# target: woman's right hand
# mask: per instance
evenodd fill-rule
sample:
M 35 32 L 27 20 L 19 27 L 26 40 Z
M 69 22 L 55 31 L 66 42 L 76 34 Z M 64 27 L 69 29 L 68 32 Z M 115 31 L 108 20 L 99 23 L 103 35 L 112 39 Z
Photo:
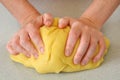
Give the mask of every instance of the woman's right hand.
M 28 57 L 31 57 L 32 54 L 36 59 L 39 55 L 38 54 L 38 53 L 37 49 L 41 51 L 42 54 L 44 51 L 44 45 L 41 37 L 40 34 L 39 30 L 41 26 L 45 25 L 49 27 L 50 26 L 51 26 L 53 22 L 53 18 L 52 15 L 46 13 L 42 15 L 40 15 L 35 19 L 32 20 L 22 27 L 14 36 L 8 43 L 7 46 L 8 51 L 12 54 L 16 55 L 20 53 L 22 53 Z M 32 42 L 36 45 L 36 49 L 32 43 Z

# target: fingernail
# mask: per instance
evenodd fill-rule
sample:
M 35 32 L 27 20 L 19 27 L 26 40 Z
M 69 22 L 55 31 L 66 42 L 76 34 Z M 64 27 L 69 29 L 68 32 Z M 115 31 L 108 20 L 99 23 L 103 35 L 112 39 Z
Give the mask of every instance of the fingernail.
M 28 54 L 25 56 L 29 57 L 32 55 Z
M 97 61 L 97 59 L 94 59 L 93 62 L 96 63 Z
M 42 46 L 40 49 L 41 54 L 42 53 L 44 53 L 44 48 Z
M 83 66 L 87 64 L 86 63 L 85 61 L 80 64 L 83 65 Z
M 61 24 L 57 25 L 60 27 L 58 28 L 62 28 Z
M 50 25 L 51 23 L 51 21 L 47 21 L 47 25 Z
M 37 58 L 38 58 L 38 54 L 34 54 L 34 57 Z
M 69 56 L 70 55 L 70 51 L 68 50 L 65 51 L 66 56 Z
M 74 64 L 79 64 L 79 60 L 74 60 Z
M 79 64 L 79 61 L 75 60 L 74 63 L 75 64 Z
M 65 22 L 60 22 L 62 23 L 59 25 L 63 26 L 67 24 Z

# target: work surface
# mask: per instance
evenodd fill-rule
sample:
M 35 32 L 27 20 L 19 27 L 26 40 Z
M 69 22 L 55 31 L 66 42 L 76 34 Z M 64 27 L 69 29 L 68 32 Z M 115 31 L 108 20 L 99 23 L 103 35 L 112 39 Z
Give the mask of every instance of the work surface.
M 0 80 L 69 80 L 110 80 L 120 80 L 120 7 L 118 7 L 118 8 L 105 24 L 103 27 L 102 32 L 110 39 L 111 45 L 111 46 L 107 55 L 106 55 L 104 63 L 98 68 L 92 70 L 88 70 L 80 72 L 70 73 L 51 74 L 40 74 L 35 71 L 35 70 L 28 68 L 27 68 L 20 64 L 13 62 L 9 57 L 9 55 L 5 47 L 7 42 L 12 36 L 13 34 L 19 30 L 20 26 L 12 15 L 0 4 Z M 76 3 L 75 0 L 33 0 L 35 1 L 30 0 L 30 1 L 41 13 L 48 12 L 52 13 L 55 16 L 61 17 L 68 16 L 75 17 L 79 17 L 82 13 L 88 6 L 91 2 L 91 0 L 76 0 Z

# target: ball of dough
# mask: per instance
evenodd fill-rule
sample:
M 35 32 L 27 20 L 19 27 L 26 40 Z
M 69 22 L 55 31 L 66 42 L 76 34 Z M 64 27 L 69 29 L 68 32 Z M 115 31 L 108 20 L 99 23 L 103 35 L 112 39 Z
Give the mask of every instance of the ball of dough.
M 58 18 L 55 18 L 54 21 L 53 25 L 50 27 L 46 27 L 44 26 L 40 28 L 40 32 L 45 46 L 45 50 L 44 54 L 41 54 L 39 51 L 39 56 L 36 60 L 33 56 L 30 58 L 28 58 L 21 53 L 17 55 L 12 55 L 10 56 L 12 60 L 20 63 L 25 65 L 26 67 L 30 67 L 36 69 L 37 72 L 42 73 L 52 73 L 67 72 L 82 71 L 80 70 L 92 69 L 98 67 L 103 61 L 103 59 L 104 55 L 97 63 L 93 63 L 92 60 L 90 61 L 89 62 L 87 65 L 83 66 L 79 64 L 77 64 L 77 65 L 73 63 L 73 58 L 77 49 L 78 45 L 79 45 L 80 41 L 77 42 L 75 47 L 73 51 L 71 56 L 67 57 L 65 55 L 65 46 L 69 31 L 70 31 L 70 27 L 69 26 L 63 29 L 59 29 L 58 26 Z M 105 52 L 106 53 L 109 46 L 109 40 L 105 38 L 105 40 L 107 48 Z M 94 56 L 98 53 L 99 49 L 99 45 L 98 44 L 96 51 L 95 51 L 93 56 Z

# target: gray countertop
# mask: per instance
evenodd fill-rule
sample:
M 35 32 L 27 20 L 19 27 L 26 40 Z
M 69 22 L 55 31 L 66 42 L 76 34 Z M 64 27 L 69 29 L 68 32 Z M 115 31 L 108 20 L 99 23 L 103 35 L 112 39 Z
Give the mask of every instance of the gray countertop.
M 110 40 L 111 44 L 111 46 L 107 55 L 106 55 L 104 63 L 98 68 L 92 70 L 88 70 L 80 72 L 70 73 L 51 74 L 41 74 L 37 73 L 34 69 L 31 69 L 27 68 L 20 64 L 14 62 L 9 58 L 9 54 L 6 49 L 5 47 L 7 42 L 12 36 L 13 34 L 19 30 L 20 26 L 14 17 L 0 4 L 0 80 L 69 80 L 110 80 L 120 80 L 120 7 L 118 7 L 116 11 L 114 13 L 104 25 L 102 31 Z M 92 0 L 52 0 L 30 0 L 30 1 L 41 13 L 48 12 L 52 13 L 55 16 L 61 17 L 68 16 L 75 17 L 79 17 L 88 6 L 91 2 Z

